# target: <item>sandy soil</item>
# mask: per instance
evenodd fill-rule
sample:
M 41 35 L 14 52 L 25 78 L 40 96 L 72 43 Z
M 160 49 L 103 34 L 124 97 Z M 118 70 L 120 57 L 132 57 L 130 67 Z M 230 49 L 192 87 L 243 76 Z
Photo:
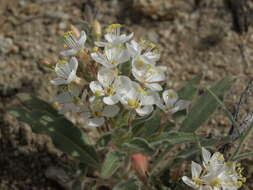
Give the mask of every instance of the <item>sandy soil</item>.
M 52 101 L 57 89 L 49 85 L 48 79 L 53 76 L 51 71 L 42 66 L 44 61 L 56 62 L 61 45 L 59 38 L 68 29 L 69 23 L 81 27 L 80 20 L 89 20 L 89 15 L 95 16 L 104 25 L 115 23 L 124 24 L 127 30 L 135 33 L 136 38 L 143 38 L 157 43 L 162 54 L 161 63 L 170 67 L 170 75 L 168 81 L 170 87 L 177 89 L 193 77 L 199 74 L 203 74 L 202 87 L 210 86 L 227 75 L 232 76 L 237 79 L 226 99 L 226 103 L 232 112 L 239 96 L 253 75 L 252 61 L 253 57 L 253 30 L 251 26 L 253 3 L 249 0 L 243 0 L 235 5 L 233 0 L 112 0 L 74 0 L 70 1 L 64 0 L 1 0 L 0 5 L 0 22 L 1 26 L 0 35 L 0 146 L 1 150 L 0 159 L 0 190 L 61 189 L 55 182 L 46 178 L 44 174 L 46 169 L 50 166 L 63 166 L 67 162 L 58 151 L 53 148 L 49 138 L 41 135 L 34 135 L 28 126 L 18 122 L 5 112 L 6 110 L 17 103 L 15 95 L 21 92 L 28 92 L 47 100 Z M 206 125 L 202 133 L 220 133 L 228 130 L 230 126 L 228 121 L 220 111 Z M 252 161 L 249 160 L 247 165 L 248 177 L 253 176 Z M 253 97 L 245 107 L 245 112 L 253 108 Z M 250 141 L 244 150 L 252 148 Z M 253 180 L 250 178 L 248 184 L 252 184 Z

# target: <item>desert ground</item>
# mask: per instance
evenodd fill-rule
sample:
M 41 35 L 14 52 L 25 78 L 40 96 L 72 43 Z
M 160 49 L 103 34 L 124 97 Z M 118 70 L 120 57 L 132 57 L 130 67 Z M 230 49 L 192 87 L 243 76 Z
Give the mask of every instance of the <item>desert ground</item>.
M 74 25 L 81 29 L 84 22 L 89 23 L 92 18 L 96 18 L 104 27 L 113 23 L 121 23 L 127 32 L 131 31 L 135 33 L 135 37 L 149 40 L 157 44 L 162 55 L 160 63 L 169 67 L 169 77 L 167 82 L 171 88 L 178 89 L 196 75 L 202 75 L 200 90 L 210 86 L 226 76 L 233 76 L 237 80 L 225 98 L 225 102 L 229 110 L 233 112 L 241 94 L 253 75 L 253 30 L 252 25 L 253 1 L 249 0 L 238 1 L 234 0 L 0 0 L 0 132 L 0 190 L 59 190 L 63 188 L 54 180 L 47 178 L 45 174 L 46 169 L 51 166 L 64 167 L 71 161 L 56 150 L 47 136 L 33 134 L 29 126 L 18 121 L 8 114 L 8 109 L 18 104 L 16 95 L 22 92 L 31 93 L 51 103 L 58 89 L 50 84 L 49 80 L 54 74 L 42 64 L 49 62 L 56 63 L 62 44 L 59 39 L 68 29 L 70 25 Z M 218 134 L 222 132 L 226 133 L 231 126 L 220 110 L 213 116 L 200 132 Z M 243 189 L 253 189 L 253 159 L 243 161 L 248 179 L 247 186 Z M 253 101 L 253 93 L 244 107 L 245 112 L 252 111 Z M 252 149 L 252 137 L 245 147 L 245 151 Z

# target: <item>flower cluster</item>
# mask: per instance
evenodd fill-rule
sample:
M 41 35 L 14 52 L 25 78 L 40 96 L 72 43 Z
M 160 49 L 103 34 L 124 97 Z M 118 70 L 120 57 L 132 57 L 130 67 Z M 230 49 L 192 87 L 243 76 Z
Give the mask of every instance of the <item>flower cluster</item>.
M 203 167 L 195 162 L 192 162 L 191 167 L 192 177 L 191 179 L 185 176 L 181 179 L 185 182 L 184 183 L 188 185 L 194 189 L 201 190 L 237 190 L 242 186 L 246 179 L 242 175 L 242 170 L 243 170 L 240 166 L 240 164 L 236 164 L 236 162 L 226 162 L 222 154 L 217 152 L 212 155 L 209 151 L 204 148 L 202 148 L 203 163 Z
M 91 57 L 94 63 L 96 70 L 95 72 L 96 80 L 89 81 L 89 88 L 85 89 L 83 93 L 72 84 L 80 78 L 77 77 L 78 59 L 83 52 L 89 52 L 85 44 L 87 37 L 83 30 L 78 37 L 72 32 L 68 32 L 64 35 L 65 47 L 69 49 L 60 52 L 64 57 L 71 56 L 69 62 L 65 61 L 60 61 L 56 64 L 55 71 L 58 77 L 50 82 L 54 85 L 65 85 L 64 91 L 56 97 L 60 107 L 60 113 L 64 113 L 70 111 L 77 113 L 81 117 L 85 118 L 89 127 L 97 127 L 103 125 L 107 119 L 116 116 L 121 109 L 126 109 L 134 112 L 141 116 L 151 114 L 156 106 L 165 111 L 173 113 L 188 108 L 189 102 L 184 100 L 180 100 L 176 92 L 171 89 L 164 90 L 161 83 L 165 81 L 167 68 L 168 67 L 156 65 L 161 55 L 157 52 L 155 44 L 142 40 L 139 42 L 133 40 L 133 33 L 127 35 L 120 32 L 121 24 L 112 24 L 107 28 L 104 36 L 105 42 L 95 42 L 95 47 L 91 53 L 86 55 Z M 126 75 L 122 74 L 124 70 L 124 65 L 130 65 L 130 74 Z M 87 73 L 89 76 L 91 73 Z

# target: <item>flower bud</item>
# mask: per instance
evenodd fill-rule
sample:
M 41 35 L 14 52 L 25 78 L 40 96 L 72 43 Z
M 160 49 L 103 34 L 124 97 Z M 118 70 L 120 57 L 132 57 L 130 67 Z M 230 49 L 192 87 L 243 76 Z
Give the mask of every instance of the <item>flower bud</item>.
M 101 26 L 98 20 L 94 19 L 92 23 L 92 28 L 97 38 L 97 40 L 99 40 L 101 36 L 102 32 Z
M 133 170 L 134 170 L 141 176 L 139 177 L 145 178 L 147 177 L 147 173 L 149 166 L 149 159 L 146 155 L 139 153 L 135 154 L 133 154 L 131 158 L 132 166 Z
M 74 36 L 76 36 L 78 39 L 80 36 L 80 32 L 77 27 L 73 26 L 75 25 L 70 25 L 71 31 L 73 32 Z

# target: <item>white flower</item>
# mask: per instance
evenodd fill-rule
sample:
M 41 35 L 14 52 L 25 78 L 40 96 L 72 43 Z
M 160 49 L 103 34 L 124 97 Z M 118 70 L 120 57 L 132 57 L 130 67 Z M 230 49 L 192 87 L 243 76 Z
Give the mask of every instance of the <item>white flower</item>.
M 74 57 L 72 57 L 69 62 L 69 63 L 65 61 L 61 61 L 56 64 L 55 71 L 58 76 L 58 77 L 50 81 L 54 85 L 59 85 L 68 84 L 75 80 L 77 78 L 76 73 L 78 65 L 78 62 L 76 58 Z
M 90 88 L 95 95 L 96 96 L 106 96 L 104 97 L 103 98 L 103 102 L 106 104 L 111 105 L 115 104 L 119 101 L 116 92 L 116 86 L 115 81 L 117 76 L 117 72 L 114 71 L 107 68 L 103 68 L 98 71 L 98 81 L 92 81 L 90 84 Z
M 156 105 L 166 112 L 169 112 L 174 113 L 182 110 L 187 109 L 190 103 L 190 101 L 184 100 L 179 100 L 179 98 L 177 94 L 174 90 L 171 89 L 165 90 L 162 94 L 163 99 L 164 103 L 162 103 L 162 100 L 159 100 Z
M 112 68 L 116 67 L 120 64 L 128 61 L 129 60 L 129 56 L 127 50 L 123 48 L 114 47 L 112 48 L 105 48 L 104 53 L 105 54 L 102 54 L 98 52 L 91 53 L 91 57 L 97 62 L 101 64 L 105 67 L 108 68 Z
M 68 50 L 61 51 L 60 54 L 64 56 L 71 56 L 75 55 L 79 53 L 83 50 L 85 46 L 84 47 L 87 38 L 86 33 L 83 31 L 81 31 L 80 37 L 78 40 L 76 37 L 73 33 L 73 31 L 70 31 L 64 34 L 64 40 L 65 44 L 68 49 Z
M 225 162 L 224 156 L 221 153 L 217 152 L 215 152 L 212 156 L 210 152 L 203 147 L 202 148 L 203 164 L 206 169 L 217 167 L 223 167 L 223 166 Z
M 105 38 L 107 42 L 95 42 L 95 44 L 99 47 L 112 47 L 124 44 L 126 42 L 132 38 L 133 37 L 133 33 L 132 33 L 128 35 L 124 34 L 120 34 L 120 28 L 123 27 L 119 24 L 111 24 L 113 25 L 108 25 L 110 26 L 106 29 L 107 33 L 105 34 Z
M 114 105 L 103 105 L 101 101 L 100 103 L 99 100 L 96 100 L 92 102 L 91 103 L 89 106 L 86 105 L 79 107 L 78 114 L 85 119 L 86 119 L 87 126 L 93 128 L 98 127 L 103 125 L 105 121 L 105 118 L 111 118 L 117 115 L 120 109 L 118 106 Z
M 77 111 L 77 107 L 76 104 L 79 100 L 78 96 L 79 96 L 80 91 L 77 89 L 76 88 L 66 91 L 63 92 L 57 95 L 57 96 L 53 99 L 59 103 L 59 113 L 62 114 L 67 113 L 65 112 L 71 111 L 75 112 Z
M 127 109 L 131 109 L 136 111 L 138 114 L 138 115 L 142 116 L 150 114 L 153 110 L 153 103 L 154 105 L 157 100 L 156 99 L 157 94 L 152 91 L 143 89 L 138 83 L 134 82 L 132 82 L 131 86 L 128 90 L 127 92 L 123 93 L 119 96 L 120 101 Z
M 145 65 L 147 64 L 142 65 L 138 65 L 138 62 L 134 62 L 132 66 L 132 73 L 136 80 L 143 84 L 144 86 L 154 91 L 161 91 L 162 89 L 162 87 L 158 82 L 164 81 L 166 78 L 165 74 L 166 68 L 167 67 L 160 67 L 162 66 L 157 67 L 152 65 Z
M 189 178 L 185 176 L 181 179 L 185 182 L 184 183 L 195 189 L 200 190 L 236 190 L 240 188 L 243 184 L 245 182 L 245 178 L 242 175 L 242 171 L 241 167 L 234 162 L 225 162 L 225 160 L 222 154 L 218 152 L 217 152 L 212 155 L 209 151 L 204 148 L 202 148 L 203 164 L 203 168 L 199 165 L 193 162 L 192 163 L 192 179 L 189 179 Z
M 136 40 L 131 40 L 131 42 L 126 44 L 128 50 L 131 57 L 133 58 L 132 63 L 136 63 L 140 65 L 143 64 L 150 64 L 155 65 L 156 61 L 158 61 L 160 58 L 160 54 L 156 53 L 153 51 L 152 51 L 155 46 L 153 43 L 151 43 L 147 44 L 145 41 L 140 43 L 140 44 L 135 41 Z
M 194 189 L 199 189 L 197 190 L 203 189 L 204 184 L 201 178 L 202 167 L 198 164 L 192 161 L 191 168 L 192 178 L 190 179 L 189 177 L 185 176 L 182 177 L 183 182 Z

